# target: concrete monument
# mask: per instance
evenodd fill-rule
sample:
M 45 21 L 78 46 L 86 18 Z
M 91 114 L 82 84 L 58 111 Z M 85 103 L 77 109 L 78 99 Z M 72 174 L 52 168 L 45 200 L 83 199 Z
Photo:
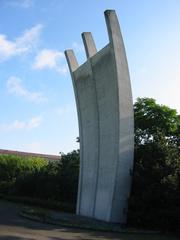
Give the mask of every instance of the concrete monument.
M 87 61 L 79 67 L 72 49 L 65 51 L 65 53 L 73 82 L 78 114 L 80 141 L 80 170 L 77 207 L 77 214 L 109 222 L 117 222 L 126 223 L 127 203 L 130 191 L 131 179 L 131 171 L 133 166 L 134 130 L 133 107 L 131 89 L 129 74 L 124 46 L 117 17 L 114 10 L 106 10 L 105 15 L 106 22 L 109 38 L 109 42 L 104 48 L 97 52 L 96 47 L 90 32 L 86 32 L 82 34 L 84 44 L 87 57 Z

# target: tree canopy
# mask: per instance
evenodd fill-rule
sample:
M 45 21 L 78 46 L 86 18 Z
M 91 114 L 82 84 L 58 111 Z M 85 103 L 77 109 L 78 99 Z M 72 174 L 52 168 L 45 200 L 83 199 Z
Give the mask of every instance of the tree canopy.
M 130 200 L 129 215 L 129 222 L 142 226 L 155 227 L 176 228 L 180 222 L 180 153 L 180 117 L 177 113 L 177 111 L 166 106 L 157 104 L 155 100 L 151 98 L 138 98 L 134 105 L 135 127 L 135 158 L 132 189 Z
M 171 140 L 175 142 L 175 144 L 179 144 L 180 132 L 180 115 L 177 114 L 177 111 L 166 106 L 157 104 L 155 100 L 151 98 L 138 98 L 134 106 L 135 128 L 135 143 L 137 144 L 141 144 L 149 142 L 153 142 L 158 134 L 159 134 L 163 135 L 166 139 Z

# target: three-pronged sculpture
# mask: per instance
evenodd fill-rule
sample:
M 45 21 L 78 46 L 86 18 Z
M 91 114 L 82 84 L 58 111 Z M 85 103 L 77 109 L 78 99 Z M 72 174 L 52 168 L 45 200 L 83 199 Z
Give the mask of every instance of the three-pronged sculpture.
M 110 222 L 119 222 L 126 223 L 127 204 L 131 182 L 131 171 L 133 167 L 134 131 L 134 123 L 132 98 L 130 81 L 125 51 L 118 21 L 115 11 L 111 10 L 106 10 L 105 15 L 109 38 L 109 44 L 97 52 L 91 33 L 87 32 L 83 33 L 82 36 L 87 57 L 87 61 L 79 67 L 72 49 L 65 51 L 65 53 L 71 74 L 76 100 L 78 115 L 80 139 L 80 170 L 77 207 L 77 214 L 94 218 Z

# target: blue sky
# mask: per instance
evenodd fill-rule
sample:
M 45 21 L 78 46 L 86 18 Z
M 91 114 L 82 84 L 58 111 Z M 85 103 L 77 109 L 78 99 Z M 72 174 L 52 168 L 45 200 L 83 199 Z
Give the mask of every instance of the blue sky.
M 154 97 L 158 103 L 167 105 L 180 111 L 180 26 L 180 0 L 106 0 L 102 1 L 94 0 L 85 1 L 81 0 L 72 1 L 68 0 L 0 0 L 0 137 L 0 148 L 54 154 L 61 152 L 67 152 L 77 148 L 76 138 L 79 134 L 74 96 L 71 79 L 63 53 L 65 49 L 73 48 L 80 64 L 86 60 L 81 38 L 81 33 L 85 31 L 92 31 L 98 50 L 108 43 L 107 31 L 103 13 L 106 9 L 115 9 L 119 19 L 127 53 L 134 100 L 138 97 Z

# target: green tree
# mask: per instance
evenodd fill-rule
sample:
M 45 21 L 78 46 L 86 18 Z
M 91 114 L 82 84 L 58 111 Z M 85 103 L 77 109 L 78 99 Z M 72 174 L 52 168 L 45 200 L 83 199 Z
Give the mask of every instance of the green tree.
M 62 154 L 61 157 L 61 191 L 62 199 L 68 201 L 66 202 L 76 203 L 78 186 L 79 167 L 79 150 L 75 150 L 65 155 L 66 154 Z
M 135 128 L 135 144 L 138 145 L 149 142 L 151 141 L 151 142 L 155 140 L 156 135 L 160 133 L 169 140 L 171 140 L 175 142 L 175 144 L 179 144 L 180 130 L 180 115 L 177 114 L 177 111 L 166 106 L 157 104 L 155 100 L 151 98 L 138 98 L 134 106 Z
M 132 190 L 130 199 L 129 214 L 128 213 L 129 222 L 140 226 L 173 228 L 177 228 L 180 223 L 179 217 L 180 215 L 180 149 L 179 144 L 180 136 L 179 132 L 180 126 L 180 117 L 175 110 L 163 105 L 157 104 L 155 100 L 150 98 L 138 98 L 136 103 L 134 104 L 135 126 L 135 159 Z

